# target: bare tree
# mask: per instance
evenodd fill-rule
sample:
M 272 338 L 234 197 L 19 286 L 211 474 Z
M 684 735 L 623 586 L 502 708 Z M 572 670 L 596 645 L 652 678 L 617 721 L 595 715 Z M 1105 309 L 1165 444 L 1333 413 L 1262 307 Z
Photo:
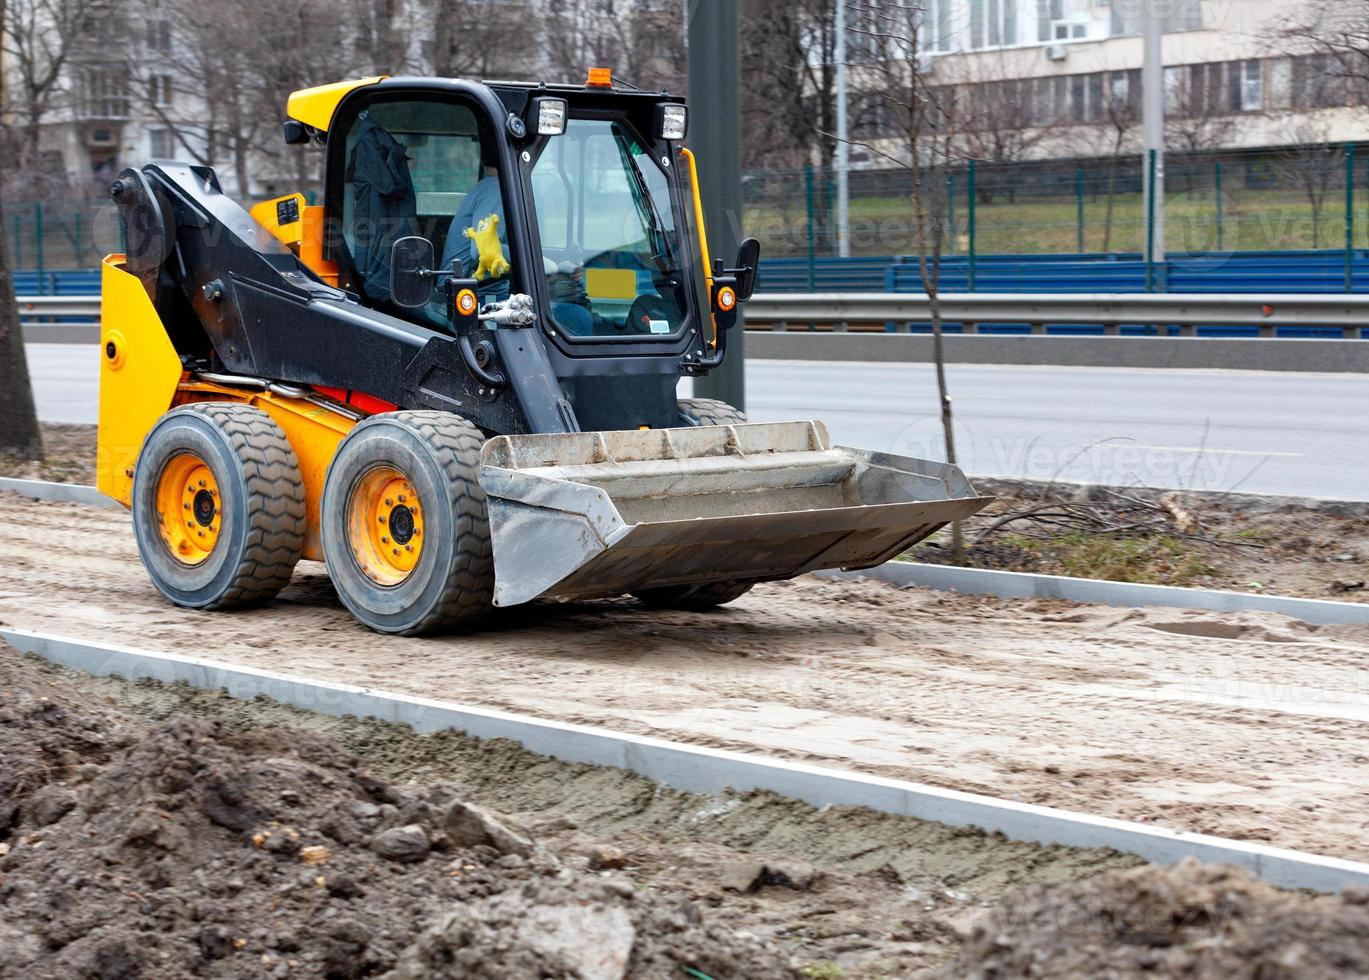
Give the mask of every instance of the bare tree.
M 879 93 L 888 109 L 892 140 L 854 140 L 880 159 L 905 172 L 910 178 L 913 240 L 921 283 L 928 298 L 939 403 L 947 463 L 956 463 L 952 405 L 946 378 L 940 284 L 943 251 L 950 228 L 950 197 L 948 176 L 965 161 L 959 124 L 963 118 L 962 88 L 952 83 L 934 84 L 929 74 L 920 70 L 919 58 L 922 6 L 905 0 L 882 0 L 876 3 L 848 3 L 854 33 L 864 37 L 871 55 L 860 71 L 863 89 Z M 960 522 L 953 523 L 953 562 L 964 562 L 964 541 Z
M 1299 6 L 1280 19 L 1265 36 L 1291 54 L 1319 53 L 1327 56 L 1325 69 L 1334 76 L 1349 80 L 1361 94 L 1369 90 L 1369 3 L 1364 0 L 1323 0 L 1319 3 Z
M 18 119 L 17 168 L 25 170 L 36 167 L 39 157 L 41 128 L 53 109 L 68 104 L 72 94 L 66 69 L 73 54 L 101 26 L 119 13 L 124 0 L 8 0 L 4 8 L 2 43 L 6 72 L 7 97 L 0 106 Z
M 1168 108 L 1165 121 L 1166 143 L 1173 150 L 1190 153 L 1197 153 L 1221 148 L 1229 144 L 1238 124 L 1235 114 L 1240 107 L 1231 105 L 1229 100 L 1230 86 L 1225 75 L 1225 70 L 1233 70 L 1228 63 L 1215 62 L 1189 65 L 1170 70 L 1176 73 L 1167 93 Z
M 1111 251 L 1117 175 L 1124 160 L 1131 157 L 1135 146 L 1139 121 L 1140 91 L 1139 72 L 1113 71 L 1107 73 L 1101 102 L 1098 108 L 1098 117 L 1103 124 L 1098 131 L 1106 144 L 1101 148 L 1107 157 L 1103 232 L 1100 250 L 1105 253 Z
M 31 459 L 41 459 L 43 454 L 40 430 L 37 419 L 8 255 L 6 236 L 0 232 L 0 453 Z
M 1344 170 L 1345 151 L 1341 145 L 1328 143 L 1325 129 L 1312 123 L 1304 123 L 1293 130 L 1290 141 L 1277 155 L 1276 169 L 1281 177 L 1299 189 L 1308 202 L 1311 213 L 1313 248 L 1320 247 L 1321 215 L 1327 199 L 1340 183 Z
M 962 115 L 958 127 L 960 146 L 966 157 L 994 164 L 1012 165 L 1029 159 L 1037 148 L 1055 136 L 1057 121 L 1041 115 L 1031 79 L 1013 78 L 1002 53 L 991 53 L 963 62 L 954 76 L 947 77 L 962 87 L 956 99 Z M 987 203 L 994 191 L 986 185 L 979 192 L 980 200 Z M 1016 185 L 1009 187 L 1009 200 L 1015 199 Z
M 0 452 L 27 458 L 42 458 L 41 434 L 36 415 L 9 259 L 8 244 L 4 232 L 3 205 L 0 201 Z M 8 105 L 8 81 L 0 72 L 0 119 Z M 0 24 L 6 25 L 6 40 L 8 33 L 11 0 L 0 0 Z M 10 142 L 9 133 L 3 133 L 6 143 Z
M 428 41 L 422 54 L 422 69 L 440 77 L 512 78 L 535 75 L 544 56 L 540 45 L 549 25 L 529 23 L 530 11 L 526 4 L 492 3 L 487 0 L 421 0 L 420 8 L 427 23 Z M 557 77 L 548 81 L 570 81 L 569 77 Z M 576 69 L 582 73 L 586 65 Z
M 144 13 L 151 25 L 165 24 L 165 44 L 144 53 L 135 51 L 125 54 L 122 68 L 130 79 L 130 98 L 171 136 L 175 155 L 206 166 L 231 168 L 239 195 L 249 194 L 255 180 L 274 169 L 291 169 L 293 178 L 307 183 L 313 177 L 304 171 L 311 158 L 303 153 L 284 154 L 279 127 L 289 92 L 354 73 L 377 71 L 377 66 L 348 52 L 347 35 L 339 24 L 337 4 L 316 0 L 224 0 L 210 9 L 197 0 L 150 0 Z M 366 59 L 378 43 L 365 29 L 356 44 Z M 371 10 L 368 0 L 356 0 L 361 7 Z

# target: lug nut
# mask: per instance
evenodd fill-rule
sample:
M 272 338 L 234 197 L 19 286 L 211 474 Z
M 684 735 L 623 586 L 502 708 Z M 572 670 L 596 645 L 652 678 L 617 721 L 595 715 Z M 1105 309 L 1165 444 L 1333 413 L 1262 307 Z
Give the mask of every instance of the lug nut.
M 202 488 L 206 487 L 206 481 L 202 480 L 198 480 L 198 486 Z
M 391 498 L 385 498 L 384 503 L 387 506 L 391 506 L 393 502 Z
M 401 504 L 406 501 L 406 497 L 404 494 L 400 494 L 397 499 Z
M 413 549 L 412 545 L 406 545 L 404 549 L 408 552 L 412 552 L 414 550 Z
M 377 518 L 378 522 L 382 524 L 386 523 L 386 518 L 382 515 L 378 515 Z
M 382 539 L 382 543 L 384 543 L 388 544 L 390 540 L 387 536 L 383 536 Z
M 398 548 L 395 548 L 391 550 L 395 556 L 398 556 L 400 552 Z

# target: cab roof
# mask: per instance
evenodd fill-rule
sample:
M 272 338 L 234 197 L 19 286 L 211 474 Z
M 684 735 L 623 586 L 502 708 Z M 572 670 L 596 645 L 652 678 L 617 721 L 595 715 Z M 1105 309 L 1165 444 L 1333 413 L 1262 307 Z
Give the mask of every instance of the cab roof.
M 443 83 L 458 80 L 435 77 L 401 78 L 381 75 L 332 83 L 295 91 L 287 99 L 286 113 L 288 117 L 316 130 L 326 132 L 338 106 L 345 97 L 358 88 L 389 83 L 399 86 L 428 84 L 436 89 Z M 626 99 L 640 105 L 639 100 L 683 102 L 665 91 L 647 91 L 615 84 L 611 86 L 502 80 L 487 80 L 481 82 L 500 96 L 505 103 L 524 102 L 530 95 L 543 93 L 565 98 L 572 102 Z

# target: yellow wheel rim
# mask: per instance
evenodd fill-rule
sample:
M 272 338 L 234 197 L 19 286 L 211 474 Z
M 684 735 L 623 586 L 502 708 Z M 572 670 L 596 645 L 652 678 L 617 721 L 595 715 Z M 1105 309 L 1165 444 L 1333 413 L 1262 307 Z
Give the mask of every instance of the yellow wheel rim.
M 156 507 L 161 537 L 172 555 L 181 563 L 192 566 L 202 563 L 214 549 L 221 532 L 221 501 L 219 487 L 212 471 L 200 457 L 192 453 L 180 453 L 169 461 L 160 475 L 156 490 Z
M 348 526 L 349 544 L 360 567 L 371 580 L 382 586 L 399 585 L 410 575 L 421 555 L 423 536 L 423 516 L 419 498 L 411 482 L 402 471 L 386 464 L 367 471 L 353 489 L 348 504 Z

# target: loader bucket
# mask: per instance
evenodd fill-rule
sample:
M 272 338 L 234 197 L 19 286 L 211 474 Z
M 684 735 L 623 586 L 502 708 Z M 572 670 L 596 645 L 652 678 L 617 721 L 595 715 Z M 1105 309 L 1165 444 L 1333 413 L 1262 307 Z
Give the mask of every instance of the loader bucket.
M 495 605 L 508 606 L 543 597 L 563 599 L 616 595 L 655 587 L 735 580 L 785 579 L 820 568 L 867 568 L 889 560 L 949 522 L 975 513 L 994 498 L 978 496 L 957 466 L 830 445 L 824 425 L 811 421 L 668 429 L 495 437 L 483 446 L 479 479 L 487 495 L 496 574 Z

